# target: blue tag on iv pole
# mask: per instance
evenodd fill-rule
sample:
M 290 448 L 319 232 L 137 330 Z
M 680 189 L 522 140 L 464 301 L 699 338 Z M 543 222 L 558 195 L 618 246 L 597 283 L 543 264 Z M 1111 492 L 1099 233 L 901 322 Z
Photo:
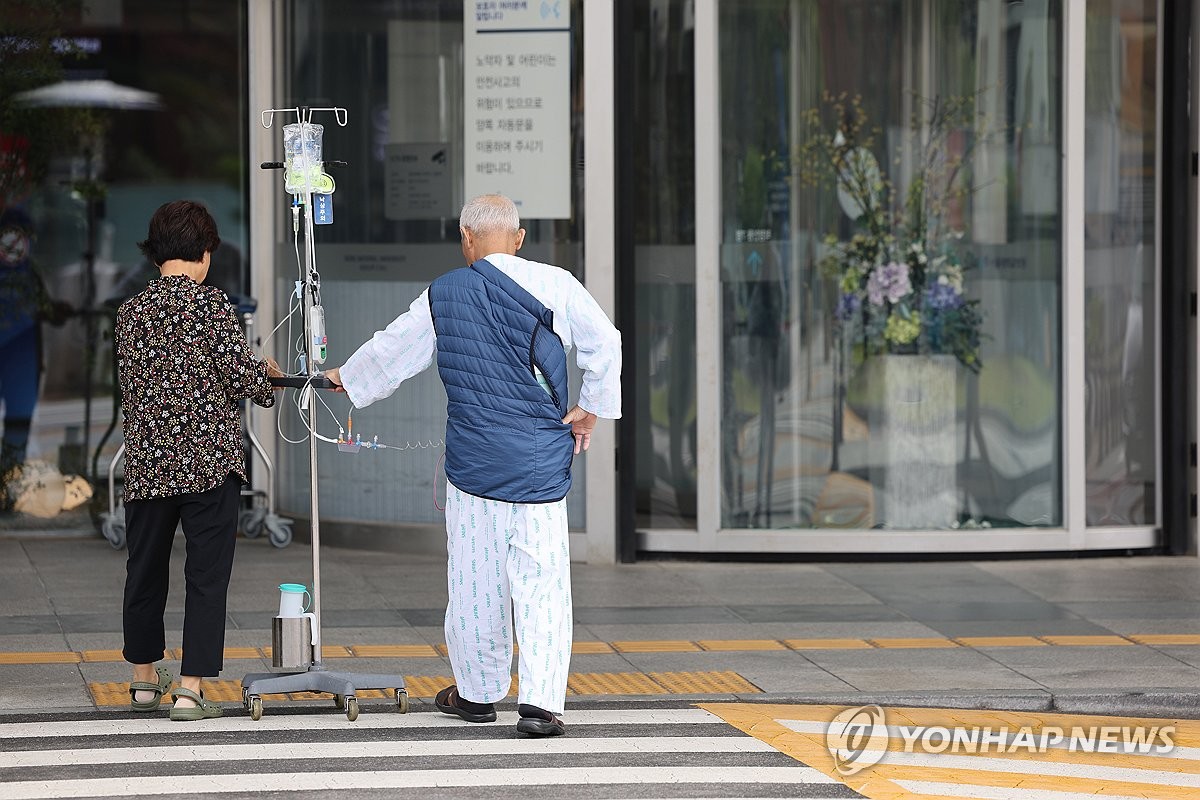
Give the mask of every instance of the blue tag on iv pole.
M 333 223 L 333 211 L 332 196 L 329 194 L 316 194 L 313 198 L 313 221 L 315 225 L 328 225 Z

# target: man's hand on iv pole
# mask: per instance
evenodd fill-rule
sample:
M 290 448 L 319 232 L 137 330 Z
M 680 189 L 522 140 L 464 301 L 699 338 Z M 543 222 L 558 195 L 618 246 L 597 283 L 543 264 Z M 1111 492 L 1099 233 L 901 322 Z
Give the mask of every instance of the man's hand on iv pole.
M 330 369 L 324 370 L 323 374 L 328 379 L 336 385 L 331 391 L 340 392 L 344 392 L 344 390 L 340 376 L 340 368 L 336 367 Z
M 572 424 L 572 433 L 575 439 L 574 454 L 579 454 L 581 450 L 586 451 L 590 445 L 591 434 L 597 422 L 597 416 L 576 405 L 567 414 L 562 420 L 563 424 Z

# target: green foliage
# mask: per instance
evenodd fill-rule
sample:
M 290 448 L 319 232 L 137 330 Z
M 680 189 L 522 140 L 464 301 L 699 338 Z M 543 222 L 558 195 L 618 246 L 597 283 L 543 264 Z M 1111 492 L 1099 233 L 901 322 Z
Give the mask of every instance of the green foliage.
M 73 44 L 60 36 L 64 21 L 80 9 L 81 0 L 5 0 L 0 5 L 0 210 L 21 200 L 45 174 L 51 157 L 65 147 L 74 145 L 81 135 L 94 132 L 99 124 L 88 109 L 70 108 L 32 108 L 22 105 L 15 95 L 62 80 L 64 63 L 79 56 Z

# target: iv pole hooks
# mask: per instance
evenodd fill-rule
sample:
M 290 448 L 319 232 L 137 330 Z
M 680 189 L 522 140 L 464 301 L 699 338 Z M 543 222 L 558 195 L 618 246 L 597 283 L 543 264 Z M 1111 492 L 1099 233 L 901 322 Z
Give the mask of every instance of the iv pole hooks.
M 296 114 L 298 122 L 306 124 L 311 122 L 313 112 L 333 112 L 339 127 L 345 127 L 348 121 L 347 110 L 341 107 L 292 107 L 294 108 L 266 109 L 261 112 L 261 123 L 266 130 L 272 128 L 274 113 L 292 113 Z

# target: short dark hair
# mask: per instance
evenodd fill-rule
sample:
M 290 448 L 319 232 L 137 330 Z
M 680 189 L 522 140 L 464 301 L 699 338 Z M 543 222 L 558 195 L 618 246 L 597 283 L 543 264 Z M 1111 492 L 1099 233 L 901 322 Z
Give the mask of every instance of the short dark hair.
M 150 221 L 147 239 L 138 244 L 140 251 L 158 267 L 170 260 L 200 262 L 205 252 L 213 253 L 220 243 L 216 222 L 205 206 L 197 202 L 181 200 L 164 204 L 157 209 Z

